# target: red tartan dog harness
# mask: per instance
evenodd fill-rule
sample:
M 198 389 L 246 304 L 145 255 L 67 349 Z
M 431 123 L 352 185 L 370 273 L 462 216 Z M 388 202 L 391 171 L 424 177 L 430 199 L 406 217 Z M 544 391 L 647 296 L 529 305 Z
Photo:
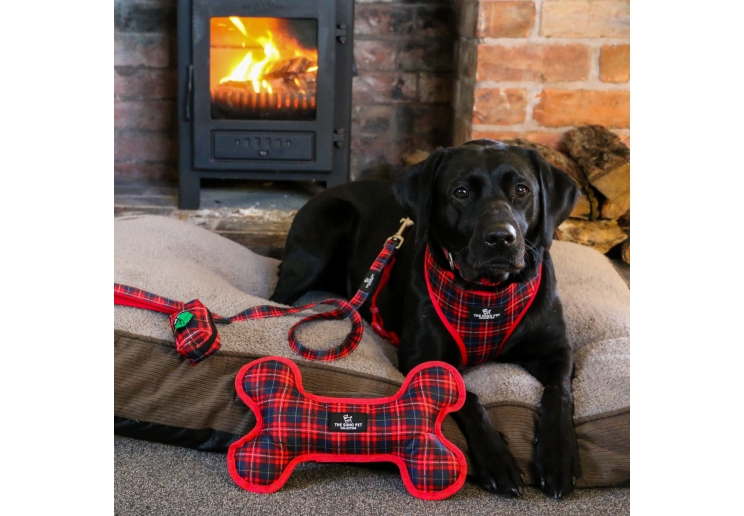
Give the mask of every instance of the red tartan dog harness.
M 241 487 L 252 492 L 265 493 L 275 492 L 283 486 L 297 464 L 305 461 L 328 462 L 368 462 L 391 461 L 398 465 L 405 486 L 412 495 L 422 499 L 439 500 L 456 493 L 465 481 L 467 470 L 464 454 L 443 436 L 441 426 L 446 415 L 461 408 L 465 400 L 465 386 L 461 376 L 454 367 L 443 362 L 426 362 L 411 370 L 397 393 L 387 398 L 363 399 L 322 397 L 305 392 L 298 366 L 286 358 L 266 357 L 245 365 L 236 376 L 235 386 L 238 394 L 256 416 L 256 424 L 250 433 L 232 444 L 228 452 L 228 469 L 233 480 Z
M 537 276 L 523 283 L 512 283 L 504 287 L 492 283 L 472 284 L 467 289 L 457 282 L 454 271 L 444 269 L 436 263 L 427 245 L 425 253 L 424 267 L 427 289 L 433 305 L 440 319 L 459 347 L 462 357 L 463 366 L 471 366 L 495 359 L 531 305 L 538 290 L 541 278 L 542 264 L 538 265 Z M 372 327 L 381 336 L 395 345 L 399 345 L 399 337 L 393 332 L 385 330 L 376 304 L 377 296 L 387 283 L 393 263 L 392 261 L 383 271 L 382 278 L 371 300 Z
M 463 365 L 471 366 L 495 359 L 533 302 L 539 287 L 541 278 L 542 264 L 538 265 L 536 277 L 522 283 L 512 283 L 504 287 L 485 285 L 477 285 L 473 288 L 464 288 L 458 283 L 454 272 L 443 268 L 436 262 L 427 245 L 424 269 L 427 289 L 434 307 L 440 319 L 461 350 Z

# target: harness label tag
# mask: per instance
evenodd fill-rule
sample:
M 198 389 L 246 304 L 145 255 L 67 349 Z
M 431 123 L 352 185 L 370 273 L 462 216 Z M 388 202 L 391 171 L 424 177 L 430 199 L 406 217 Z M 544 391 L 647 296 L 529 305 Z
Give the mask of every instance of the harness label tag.
M 329 430 L 333 432 L 363 432 L 367 430 L 367 414 L 361 413 L 341 412 L 343 413 L 329 413 Z
M 374 282 L 376 277 L 376 273 L 372 271 L 368 271 L 367 275 L 365 276 L 359 289 L 365 292 L 369 292 Z
M 469 308 L 469 318 L 473 320 L 484 321 L 495 320 L 502 316 L 505 311 L 505 307 L 474 306 Z

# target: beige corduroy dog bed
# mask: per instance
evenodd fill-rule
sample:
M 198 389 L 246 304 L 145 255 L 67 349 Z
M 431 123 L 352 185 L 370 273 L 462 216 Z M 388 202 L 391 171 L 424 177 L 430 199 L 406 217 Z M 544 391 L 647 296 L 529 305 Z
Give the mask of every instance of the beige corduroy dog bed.
M 396 349 L 375 334 L 367 324 L 360 345 L 351 355 L 330 363 L 309 362 L 293 352 L 287 344 L 287 331 L 306 314 L 236 323 L 219 327 L 222 349 L 195 367 L 176 352 L 167 315 L 118 305 L 114 308 L 115 382 L 115 433 L 204 449 L 224 450 L 230 441 L 248 433 L 256 419 L 236 395 L 233 381 L 241 365 L 268 354 L 289 357 L 299 365 L 306 391 L 325 396 L 352 397 L 389 396 L 396 393 L 404 378 L 396 368 Z M 583 473 L 577 487 L 615 486 L 630 481 L 629 289 L 606 257 L 589 248 L 557 240 L 551 250 L 569 331 L 576 350 L 575 401 L 574 418 Z M 214 312 L 228 317 L 252 306 L 266 304 L 276 282 L 278 261 L 261 256 L 217 234 L 176 219 L 152 216 L 115 219 L 115 282 L 130 285 L 179 301 L 198 299 Z M 503 432 L 529 484 L 534 484 L 531 461 L 541 385 L 520 367 L 509 364 L 488 363 L 463 371 L 467 388 L 479 395 L 497 429 Z M 325 348 L 338 344 L 350 329 L 347 320 L 310 323 L 298 335 L 308 347 Z M 468 454 L 465 439 L 449 415 L 443 426 L 445 436 Z

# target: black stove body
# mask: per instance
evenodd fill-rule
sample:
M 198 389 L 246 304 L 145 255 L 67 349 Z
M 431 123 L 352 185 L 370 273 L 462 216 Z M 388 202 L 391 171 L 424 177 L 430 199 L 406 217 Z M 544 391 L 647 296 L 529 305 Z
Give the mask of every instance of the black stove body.
M 351 87 L 353 63 L 353 0 L 178 0 L 179 209 L 199 209 L 201 179 L 313 180 L 331 186 L 347 182 L 349 174 Z

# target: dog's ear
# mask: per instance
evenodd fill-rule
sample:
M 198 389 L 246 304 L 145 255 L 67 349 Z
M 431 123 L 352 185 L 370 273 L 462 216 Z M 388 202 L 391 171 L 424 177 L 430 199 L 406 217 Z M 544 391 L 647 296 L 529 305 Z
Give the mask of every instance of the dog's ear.
M 415 237 L 417 243 L 425 240 L 431 211 L 432 199 L 434 195 L 434 187 L 439 168 L 446 151 L 438 150 L 422 161 L 404 169 L 397 178 L 393 186 L 395 198 L 403 208 L 407 216 L 414 220 Z
M 530 159 L 534 164 L 540 186 L 539 202 L 540 206 L 538 234 L 542 244 L 546 249 L 550 248 L 555 230 L 570 214 L 580 194 L 580 190 L 577 184 L 567 173 L 548 163 L 537 150 L 529 150 Z

